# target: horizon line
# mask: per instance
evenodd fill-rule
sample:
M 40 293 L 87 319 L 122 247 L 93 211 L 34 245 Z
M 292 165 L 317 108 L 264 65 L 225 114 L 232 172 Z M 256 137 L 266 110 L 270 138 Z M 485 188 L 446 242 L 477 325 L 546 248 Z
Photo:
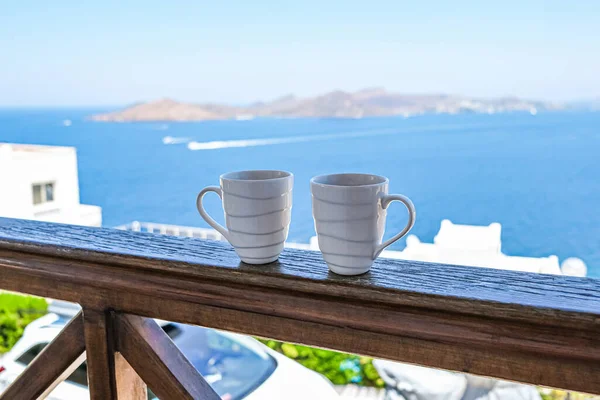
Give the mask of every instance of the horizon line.
M 260 99 L 244 102 L 218 101 L 210 100 L 178 100 L 173 96 L 156 96 L 149 99 L 128 101 L 116 103 L 52 104 L 6 104 L 0 103 L 0 109 L 31 109 L 68 108 L 72 109 L 109 108 L 113 109 L 118 108 L 129 107 L 138 104 L 153 102 L 163 100 L 171 100 L 181 103 L 194 104 L 198 105 L 207 104 L 211 104 L 243 107 L 252 105 L 253 103 L 264 102 L 269 102 L 286 97 L 291 96 L 301 99 L 308 99 L 336 92 L 343 92 L 353 94 L 373 90 L 382 90 L 390 94 L 395 94 L 407 96 L 418 96 L 422 95 L 441 96 L 466 97 L 472 99 L 483 99 L 487 100 L 516 98 L 522 100 L 564 104 L 581 103 L 600 101 L 600 94 L 593 96 L 578 97 L 560 100 L 530 96 L 522 96 L 507 94 L 502 95 L 478 96 L 440 92 L 404 92 L 389 91 L 382 87 L 370 87 L 353 91 L 339 89 L 335 89 L 306 96 L 301 96 L 291 93 L 284 94 L 265 100 Z

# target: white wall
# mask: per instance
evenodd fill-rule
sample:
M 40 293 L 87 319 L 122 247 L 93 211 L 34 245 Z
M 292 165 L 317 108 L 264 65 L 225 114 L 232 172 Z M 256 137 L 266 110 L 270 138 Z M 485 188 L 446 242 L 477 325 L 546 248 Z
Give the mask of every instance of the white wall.
M 101 210 L 98 206 L 93 209 L 83 207 L 79 203 L 79 188 L 76 149 L 67 147 L 29 146 L 0 144 L 0 216 L 29 219 L 36 219 L 48 221 L 99 226 L 101 219 Z M 54 201 L 33 205 L 33 184 L 54 183 Z M 98 214 L 90 216 L 91 211 Z M 84 221 L 79 219 L 85 214 Z M 88 221 L 97 221 L 92 224 Z
M 32 218 L 32 197 L 30 183 L 23 179 L 23 174 L 18 171 L 18 166 L 19 162 L 14 160 L 14 153 L 9 145 L 0 145 L 0 216 L 19 218 Z

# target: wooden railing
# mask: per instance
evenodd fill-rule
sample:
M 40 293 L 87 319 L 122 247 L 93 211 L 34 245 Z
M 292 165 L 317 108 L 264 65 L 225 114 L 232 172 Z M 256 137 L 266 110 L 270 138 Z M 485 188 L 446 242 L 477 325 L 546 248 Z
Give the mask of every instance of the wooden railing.
M 92 399 L 145 399 L 145 381 L 161 399 L 214 399 L 218 397 L 151 318 L 158 318 L 411 363 L 591 393 L 600 393 L 600 280 L 393 260 L 379 260 L 368 274 L 348 278 L 329 273 L 318 252 L 286 249 L 278 262 L 264 266 L 243 265 L 228 244 L 214 241 L 7 219 L 0 219 L 0 288 L 80 303 L 83 311 L 4 394 L 1 399 L 35 399 L 53 389 L 85 351 L 88 362 L 89 385 Z

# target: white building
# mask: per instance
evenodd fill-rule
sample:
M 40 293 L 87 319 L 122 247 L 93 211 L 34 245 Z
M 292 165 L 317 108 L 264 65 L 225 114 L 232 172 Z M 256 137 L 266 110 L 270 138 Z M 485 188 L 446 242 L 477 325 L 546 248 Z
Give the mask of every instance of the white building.
M 587 268 L 584 262 L 578 258 L 568 258 L 560 264 L 557 256 L 535 257 L 509 256 L 501 252 L 501 224 L 493 223 L 488 226 L 461 225 L 455 224 L 448 220 L 443 220 L 439 231 L 434 239 L 434 243 L 423 243 L 414 235 L 408 235 L 406 242 L 406 247 L 403 251 L 385 250 L 381 253 L 381 258 L 386 258 L 419 261 L 477 267 L 483 267 L 516 271 L 585 277 L 587 273 Z M 213 229 L 191 227 L 133 221 L 129 224 L 118 226 L 117 229 L 147 232 L 215 240 L 226 240 L 223 236 Z M 311 238 L 309 243 L 286 242 L 285 247 L 315 251 L 319 250 L 317 236 Z
M 0 216 L 5 217 L 27 219 L 90 226 L 101 226 L 102 220 L 101 208 L 97 206 L 80 204 L 76 148 L 70 147 L 64 147 L 12 144 L 0 143 Z
M 398 258 L 431 262 L 477 267 L 483 267 L 528 272 L 555 274 L 562 274 L 557 255 L 552 255 L 545 257 L 523 257 L 506 255 L 501 252 L 501 224 L 493 223 L 487 226 L 476 226 L 455 224 L 446 219 L 441 222 L 440 230 L 434 238 L 433 243 L 422 243 L 416 235 L 408 235 L 406 242 L 406 247 L 403 251 L 398 253 Z

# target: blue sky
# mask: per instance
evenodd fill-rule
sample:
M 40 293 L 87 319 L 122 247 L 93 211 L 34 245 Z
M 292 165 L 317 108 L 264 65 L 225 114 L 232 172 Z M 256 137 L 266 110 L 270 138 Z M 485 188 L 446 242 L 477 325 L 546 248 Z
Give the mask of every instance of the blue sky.
M 311 0 L 297 1 L 164 1 L 70 0 L 42 1 L 4 1 L 0 8 L 0 106 L 61 106 L 118 105 L 167 96 L 184 101 L 241 103 L 269 99 L 289 93 L 312 95 L 334 89 L 353 90 L 380 85 L 394 91 L 410 93 L 439 92 L 477 96 L 516 95 L 529 98 L 564 100 L 600 97 L 600 0 L 525 1 L 402 1 L 398 0 L 344 1 Z

